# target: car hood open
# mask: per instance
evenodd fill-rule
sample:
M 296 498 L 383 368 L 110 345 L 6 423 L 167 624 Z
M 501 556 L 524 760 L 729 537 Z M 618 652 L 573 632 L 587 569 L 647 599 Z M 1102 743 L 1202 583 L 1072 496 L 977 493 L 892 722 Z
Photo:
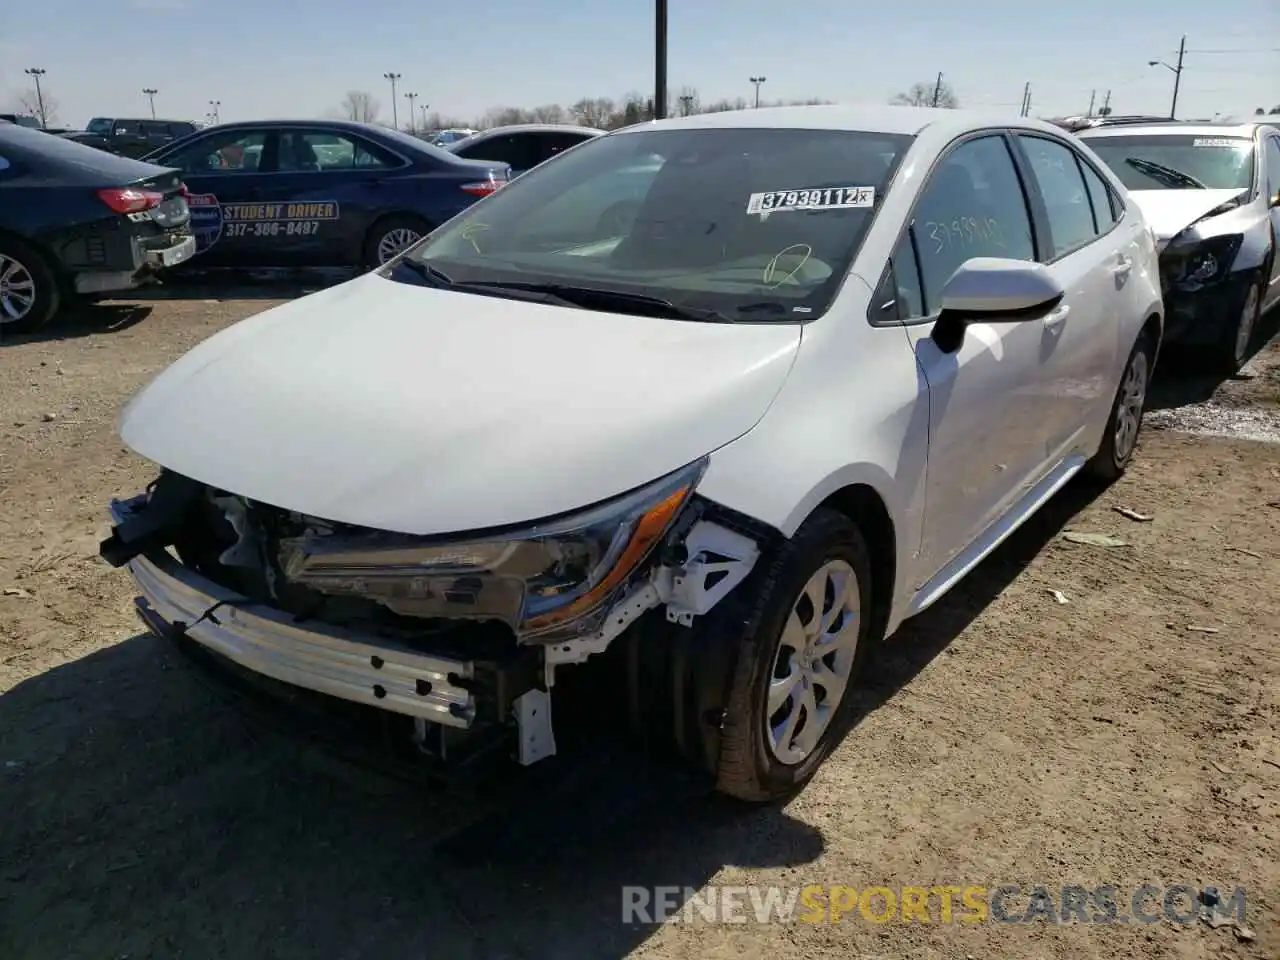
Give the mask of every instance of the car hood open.
M 759 421 L 784 383 L 803 333 L 793 324 L 721 324 L 627 316 L 407 285 L 370 275 L 261 313 L 209 338 L 160 374 L 128 404 L 121 419 L 121 438 L 135 452 L 178 473 L 254 500 L 325 519 L 411 534 L 459 532 L 530 521 L 585 507 L 649 482 L 740 437 Z
M 1154 190 L 1133 190 L 1128 193 L 1138 205 L 1155 234 L 1160 249 L 1186 228 L 1201 219 L 1211 211 L 1244 193 L 1245 189 L 1158 189 Z

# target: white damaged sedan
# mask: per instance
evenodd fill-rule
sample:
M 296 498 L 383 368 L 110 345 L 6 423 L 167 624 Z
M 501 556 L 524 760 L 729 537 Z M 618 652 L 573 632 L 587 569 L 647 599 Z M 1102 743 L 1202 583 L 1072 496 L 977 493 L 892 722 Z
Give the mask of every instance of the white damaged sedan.
M 422 764 L 504 752 L 529 765 L 556 752 L 551 696 L 562 673 L 595 656 L 617 656 L 628 688 L 618 713 L 708 771 L 723 792 L 755 802 L 785 797 L 805 784 L 852 723 L 860 664 L 874 643 L 932 604 L 1077 473 L 1116 478 L 1132 458 L 1164 322 L 1153 234 L 1115 176 L 1079 141 L 1040 121 L 904 108 L 803 107 L 743 111 L 637 125 L 585 143 L 481 201 L 379 271 L 260 314 L 208 339 L 144 387 L 122 415 L 124 443 L 160 468 L 147 493 L 112 503 L 113 529 L 100 552 L 137 579 L 139 612 L 150 628 L 234 672 L 378 717 Z

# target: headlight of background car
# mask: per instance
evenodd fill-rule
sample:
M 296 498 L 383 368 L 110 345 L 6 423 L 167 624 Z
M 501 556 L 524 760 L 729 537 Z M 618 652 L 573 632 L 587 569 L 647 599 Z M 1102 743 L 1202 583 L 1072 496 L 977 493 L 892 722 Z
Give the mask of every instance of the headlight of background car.
M 1175 282 L 1192 289 L 1221 280 L 1228 272 L 1242 241 L 1242 234 L 1209 238 L 1184 251 L 1179 251 L 1182 257 L 1182 265 L 1175 277 Z
M 652 552 L 692 494 L 706 464 L 704 459 L 624 496 L 570 516 L 468 542 L 378 533 L 353 534 L 314 532 L 280 541 L 280 561 L 285 578 L 323 593 L 363 596 L 407 616 L 504 621 L 523 639 L 553 640 L 564 633 L 590 629 L 594 614 L 603 615 L 603 605 Z

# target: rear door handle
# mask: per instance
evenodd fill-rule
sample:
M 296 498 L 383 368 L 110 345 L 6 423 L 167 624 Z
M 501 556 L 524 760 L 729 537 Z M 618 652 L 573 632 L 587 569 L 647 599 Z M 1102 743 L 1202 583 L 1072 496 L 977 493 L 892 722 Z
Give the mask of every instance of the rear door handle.
M 1056 330 L 1065 320 L 1069 314 L 1071 307 L 1067 304 L 1061 304 L 1049 313 L 1043 319 L 1043 324 L 1045 328 L 1052 330 Z

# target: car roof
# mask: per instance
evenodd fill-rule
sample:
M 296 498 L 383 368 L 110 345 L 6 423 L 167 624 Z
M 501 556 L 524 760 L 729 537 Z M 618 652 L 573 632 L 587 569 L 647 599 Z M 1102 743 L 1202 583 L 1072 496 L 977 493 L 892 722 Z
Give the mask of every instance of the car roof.
M 1194 122 L 1136 123 L 1125 125 L 1096 127 L 1078 131 L 1076 135 L 1084 139 L 1097 139 L 1109 137 L 1122 137 L 1135 135 L 1150 136 L 1206 136 L 1252 138 L 1259 127 L 1265 125 L 1257 122 L 1233 122 Z
M 17 125 L 0 125 L 0 152 L 31 162 L 37 162 L 57 180 L 64 182 L 130 182 L 159 174 L 168 168 L 135 159 L 117 156 L 62 136 Z
M 526 124 L 516 124 L 490 128 L 475 133 L 472 137 L 486 137 L 492 135 L 505 135 L 530 132 L 534 133 L 555 132 L 578 133 L 591 136 L 603 135 L 609 132 L 601 129 L 569 124 L 539 123 L 530 123 Z
M 321 129 L 362 133 L 394 132 L 392 128 L 373 123 L 339 119 L 289 118 L 266 119 L 235 121 L 223 123 L 204 128 L 204 130 L 211 130 L 236 127 L 281 128 L 303 126 Z
M 1061 136 L 1062 128 L 1046 122 L 1001 111 L 870 105 L 804 105 L 727 111 L 645 122 L 616 131 L 611 135 L 626 134 L 651 129 L 769 128 L 776 129 L 823 129 L 917 136 L 926 130 L 944 136 L 958 136 L 969 130 L 998 126 L 1035 130 Z

